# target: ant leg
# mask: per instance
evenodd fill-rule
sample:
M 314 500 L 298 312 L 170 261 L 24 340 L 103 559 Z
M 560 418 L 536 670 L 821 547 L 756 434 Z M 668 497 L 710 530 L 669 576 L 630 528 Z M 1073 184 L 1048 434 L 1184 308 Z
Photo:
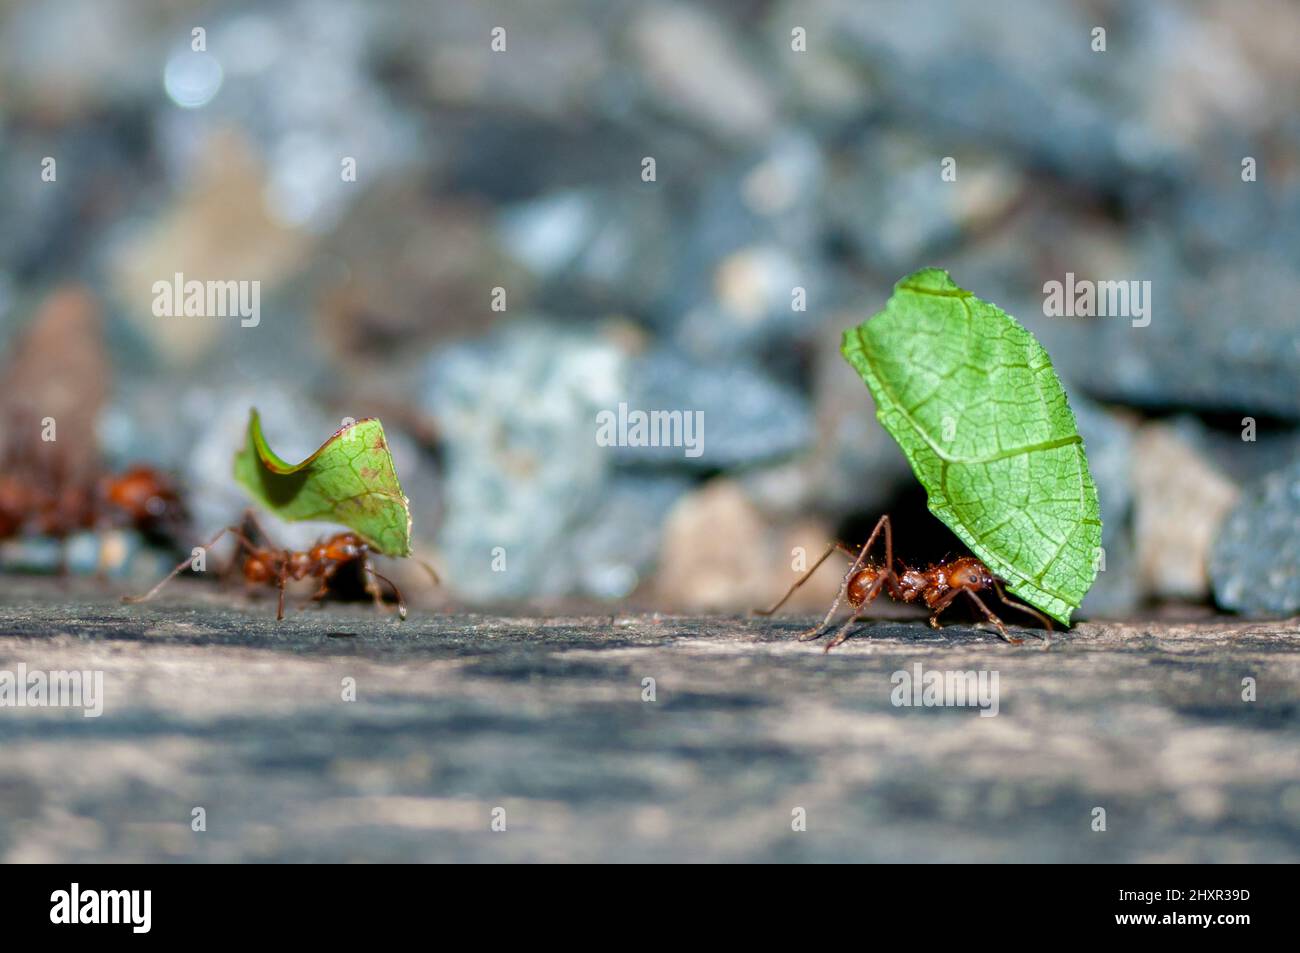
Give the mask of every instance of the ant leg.
M 240 519 L 240 526 L 251 523 L 255 531 L 265 545 L 269 547 L 276 548 L 272 538 L 267 532 L 259 520 L 257 519 L 255 511 L 251 507 L 245 509 Z
M 363 566 L 364 570 L 372 576 L 387 583 L 392 589 L 397 601 L 399 618 L 403 620 L 408 616 L 406 606 L 400 590 L 394 582 L 376 571 L 367 559 Z M 372 591 L 374 596 L 377 608 L 383 608 L 382 595 L 377 584 Z
M 1045 627 L 1048 633 L 1054 631 L 1051 620 L 1046 615 L 1031 607 L 1010 598 L 1006 594 L 1000 582 L 994 581 L 994 587 L 1001 601 L 1008 606 L 1029 614 L 1038 619 Z M 1044 640 L 1050 644 L 1050 637 L 1045 635 Z
M 288 579 L 288 570 L 287 565 L 281 567 L 277 580 L 278 584 L 278 596 L 277 621 L 282 621 L 284 616 L 284 608 L 286 588 Z
M 888 514 L 881 517 L 844 578 L 838 593 L 822 622 L 799 637 L 799 641 L 807 641 L 817 638 L 823 628 L 828 625 L 847 593 L 848 588 L 854 576 L 865 561 L 866 556 L 883 530 L 886 542 L 887 563 L 877 579 L 892 577 L 892 530 Z
M 240 567 L 239 556 L 240 548 L 255 556 L 259 550 L 249 537 L 245 534 L 240 526 L 231 526 L 225 530 L 235 536 L 238 545 L 236 551 L 226 565 L 219 573 L 218 579 L 223 583 L 227 581 L 228 576 Z
M 984 614 L 988 620 L 996 626 L 1002 639 L 1011 644 L 1023 644 L 1024 639 L 1009 636 L 1004 623 L 993 613 L 974 591 L 966 588 L 961 591 L 971 598 Z
M 323 565 L 320 570 L 320 584 L 317 590 L 309 597 L 308 602 L 317 602 L 323 599 L 329 594 L 330 586 L 333 576 L 337 571 L 339 564 Z
M 855 624 L 866 620 L 866 617 L 859 612 L 855 612 L 840 628 L 824 648 L 824 653 L 829 651 L 847 640 L 849 631 Z M 886 576 L 882 575 L 876 578 L 865 594 L 862 605 L 865 606 L 869 604 L 875 599 L 885 582 Z
M 96 541 L 95 568 L 94 578 L 98 586 L 103 587 L 107 584 L 108 578 L 106 560 L 106 548 L 104 544 L 103 533 L 106 528 L 97 522 L 92 531 Z
M 951 589 L 942 597 L 936 606 L 934 606 L 929 620 L 930 627 L 937 629 L 941 627 L 938 620 L 940 615 L 948 608 L 955 599 L 963 590 L 959 589 Z
M 151 589 L 146 593 L 140 596 L 124 596 L 122 601 L 129 604 L 141 603 L 150 600 L 162 589 L 164 585 L 180 573 L 193 562 L 193 555 L 182 560 L 173 570 Z M 206 550 L 215 545 L 226 533 L 230 533 L 238 537 L 243 544 L 251 548 L 251 544 L 238 527 L 230 526 L 221 530 L 207 543 L 202 548 Z
M 842 543 L 832 542 L 812 566 L 796 581 L 779 601 L 766 610 L 758 609 L 751 610 L 752 614 L 762 616 L 769 616 L 775 613 L 794 593 L 800 587 L 805 583 L 837 548 L 848 549 Z M 848 550 L 850 555 L 854 555 L 853 550 Z
M 892 558 L 892 531 L 888 515 L 884 515 L 878 522 L 844 577 L 840 590 L 823 620 L 815 627 L 799 636 L 799 641 L 809 641 L 818 637 L 821 631 L 831 620 L 847 593 L 848 588 L 853 578 L 865 560 L 866 555 L 874 544 L 882 528 L 885 534 L 887 558 Z M 887 564 L 885 568 L 877 578 L 877 583 L 892 577 L 892 571 Z M 878 590 L 878 585 L 874 583 L 869 595 L 864 597 L 863 606 L 872 600 Z M 842 628 L 837 635 L 843 635 Z

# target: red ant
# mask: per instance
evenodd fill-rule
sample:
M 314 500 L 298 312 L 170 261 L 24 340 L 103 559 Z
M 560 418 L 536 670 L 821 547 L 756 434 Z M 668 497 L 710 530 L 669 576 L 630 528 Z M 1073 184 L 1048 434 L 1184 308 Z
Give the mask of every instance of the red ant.
M 203 548 L 210 549 L 227 533 L 233 534 L 246 554 L 242 567 L 245 583 L 251 586 L 272 586 L 278 589 L 277 622 L 283 618 L 287 582 L 311 578 L 319 579 L 321 584 L 310 600 L 320 600 L 328 594 L 331 580 L 345 566 L 357 566 L 366 574 L 389 585 L 396 599 L 400 619 L 406 619 L 407 611 L 400 589 L 392 581 L 375 570 L 370 561 L 371 548 L 357 533 L 341 532 L 319 541 L 308 550 L 298 551 L 271 546 L 257 547 L 239 525 L 232 525 L 221 530 Z M 188 557 L 144 595 L 123 598 L 126 603 L 140 603 L 151 599 L 172 579 L 193 562 Z M 377 608 L 383 605 L 381 589 L 367 580 L 365 585 Z M 249 512 L 244 521 L 252 522 L 263 539 L 269 538 Z M 436 583 L 440 582 L 432 567 L 420 561 Z
M 172 531 L 182 529 L 188 518 L 177 488 L 169 477 L 149 467 L 138 465 L 119 475 L 109 475 L 101 478 L 98 484 L 98 497 L 104 510 L 124 518 L 141 531 L 150 532 L 167 529 Z
M 938 618 L 958 596 L 965 594 L 997 628 L 1002 639 L 1012 644 L 1022 644 L 1024 640 L 1008 635 L 1005 625 L 976 593 L 991 588 L 1004 604 L 1034 616 L 1052 631 L 1051 621 L 1037 610 L 1008 598 L 999 579 L 978 559 L 968 556 L 933 564 L 924 571 L 909 568 L 899 561 L 903 571 L 901 575 L 894 570 L 891 522 L 886 514 L 880 518 L 867 541 L 858 552 L 840 587 L 839 592 L 822 622 L 799 637 L 801 642 L 818 638 L 846 597 L 854 612 L 825 646 L 826 652 L 846 640 L 851 626 L 867 618 L 859 612 L 883 591 L 898 602 L 912 603 L 920 599 L 932 610 L 928 624 L 939 629 Z M 832 542 L 822 555 L 776 604 L 766 610 L 754 610 L 757 615 L 768 616 L 777 611 L 837 549 L 853 557 L 855 550 L 840 542 Z M 868 560 L 867 554 L 883 531 L 887 558 L 882 565 Z
M 119 475 L 106 475 L 91 483 L 59 479 L 55 474 L 23 474 L 22 470 L 12 470 L 0 477 L 0 539 L 16 537 L 28 532 L 63 539 L 76 532 L 106 525 L 129 525 L 149 536 L 175 535 L 187 522 L 187 514 L 177 489 L 166 475 L 147 467 L 137 466 Z

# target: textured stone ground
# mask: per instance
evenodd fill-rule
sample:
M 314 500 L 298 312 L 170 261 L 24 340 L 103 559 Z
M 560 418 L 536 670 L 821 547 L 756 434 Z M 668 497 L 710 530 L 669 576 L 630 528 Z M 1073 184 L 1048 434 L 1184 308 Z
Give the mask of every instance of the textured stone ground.
M 6 861 L 265 860 L 309 861 L 692 860 L 1297 861 L 1300 849 L 1300 623 L 1213 619 L 1184 623 L 1082 624 L 1051 647 L 1008 647 L 980 629 L 882 621 L 831 654 L 791 638 L 806 620 L 632 616 L 547 618 L 416 613 L 402 625 L 353 605 L 297 613 L 278 625 L 267 607 L 180 583 L 165 601 L 145 607 L 123 607 L 101 588 L 0 579 L 0 669 L 102 669 L 106 710 L 97 720 L 69 710 L 0 708 L 0 858 Z M 891 673 L 919 662 L 927 669 L 998 671 L 1001 711 L 988 719 L 966 708 L 898 708 L 890 703 Z M 194 806 L 206 809 L 207 831 L 189 828 Z M 1242 678 L 1256 679 L 1258 700 L 1242 701 Z M 1091 830 L 1095 807 L 1106 808 L 1106 832 Z M 344 678 L 356 679 L 356 701 L 341 700 Z M 642 701 L 644 678 L 656 679 L 656 701 Z M 490 830 L 496 807 L 505 808 L 505 832 Z M 795 808 L 806 811 L 807 831 L 791 830 Z

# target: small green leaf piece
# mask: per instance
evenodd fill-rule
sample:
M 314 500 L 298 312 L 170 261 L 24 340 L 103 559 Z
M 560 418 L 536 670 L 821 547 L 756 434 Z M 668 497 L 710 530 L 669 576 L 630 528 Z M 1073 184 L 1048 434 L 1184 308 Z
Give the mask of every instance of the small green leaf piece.
M 899 444 L 927 492 L 929 510 L 951 528 L 994 573 L 1006 580 L 1011 592 L 1066 625 L 1096 578 L 1101 542 L 1101 523 L 1097 493 L 1072 411 L 1048 355 L 1028 331 L 1002 310 L 957 286 L 943 269 L 927 268 L 900 280 L 882 312 L 844 334 L 841 352 L 867 384 L 876 402 L 878 419 Z
M 246 445 L 235 455 L 234 475 L 256 500 L 279 517 L 290 521 L 313 520 L 337 522 L 359 534 L 377 553 L 400 558 L 410 554 L 411 522 L 408 499 L 403 495 L 381 423 L 377 418 L 365 418 L 338 430 L 309 457 L 295 466 L 284 461 L 269 448 L 263 435 L 258 412 L 251 410 Z

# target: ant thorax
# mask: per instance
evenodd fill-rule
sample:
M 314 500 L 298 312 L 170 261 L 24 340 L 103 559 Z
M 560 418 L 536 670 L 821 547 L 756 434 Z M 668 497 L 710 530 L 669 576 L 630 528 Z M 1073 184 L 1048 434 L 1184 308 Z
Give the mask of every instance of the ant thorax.
M 289 554 L 287 568 L 288 575 L 295 580 L 301 580 L 312 574 L 316 562 L 309 553 L 296 551 Z
M 924 572 L 912 569 L 905 569 L 902 575 L 898 577 L 897 590 L 897 597 L 902 601 L 910 603 L 921 597 L 930 586 L 931 581 Z

